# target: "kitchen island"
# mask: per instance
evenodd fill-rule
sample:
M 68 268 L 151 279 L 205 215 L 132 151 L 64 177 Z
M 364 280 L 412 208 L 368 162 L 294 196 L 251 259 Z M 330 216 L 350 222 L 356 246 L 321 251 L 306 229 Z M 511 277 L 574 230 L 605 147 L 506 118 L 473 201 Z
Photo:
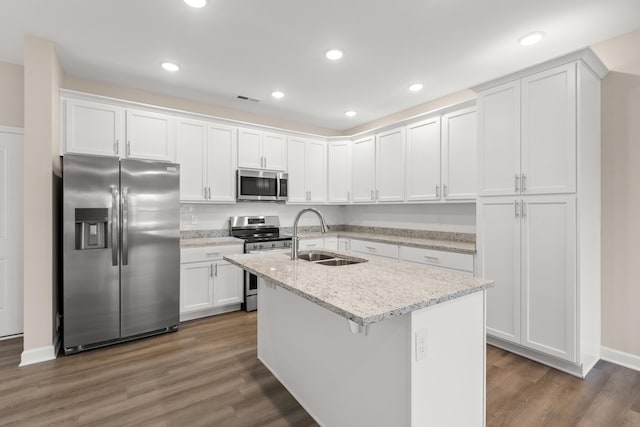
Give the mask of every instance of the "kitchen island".
M 226 255 L 226 260 L 257 275 L 259 279 L 258 322 L 258 357 L 319 424 L 325 426 L 482 426 L 485 422 L 485 290 L 493 284 L 489 281 L 433 269 L 424 266 L 374 259 L 351 265 L 329 266 L 303 260 L 292 261 L 285 253 Z

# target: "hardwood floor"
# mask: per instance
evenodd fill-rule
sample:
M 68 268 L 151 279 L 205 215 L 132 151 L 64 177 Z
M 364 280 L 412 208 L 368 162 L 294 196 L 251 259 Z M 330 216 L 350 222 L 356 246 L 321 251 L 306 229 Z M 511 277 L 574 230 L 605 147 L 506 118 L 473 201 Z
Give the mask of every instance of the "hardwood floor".
M 256 313 L 236 312 L 182 324 L 179 332 L 149 339 L 96 350 L 18 369 L 22 343 L 20 338 L 0 342 L 0 426 L 78 425 L 141 426 L 316 426 L 314 421 L 256 358 Z M 640 373 L 601 361 L 584 381 L 496 348 L 487 347 L 487 426 L 640 426 Z

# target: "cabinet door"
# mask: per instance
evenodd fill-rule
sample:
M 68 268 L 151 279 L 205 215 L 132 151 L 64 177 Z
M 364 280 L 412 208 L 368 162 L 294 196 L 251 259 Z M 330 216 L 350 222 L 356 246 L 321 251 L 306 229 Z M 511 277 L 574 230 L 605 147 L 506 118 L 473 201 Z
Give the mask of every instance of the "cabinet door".
M 337 242 L 338 246 L 338 250 L 340 251 L 349 253 L 350 251 L 350 239 L 348 238 L 344 238 L 340 237 Z
M 206 192 L 207 179 L 206 172 L 206 156 L 207 124 L 203 122 L 187 120 L 179 120 L 177 123 L 177 160 L 180 165 L 180 201 L 204 201 L 207 195 Z
M 66 100 L 66 131 L 65 152 L 72 153 L 112 156 L 124 155 L 123 147 L 124 135 L 124 109 L 117 107 L 86 101 L 74 100 Z
M 221 202 L 235 202 L 235 173 L 237 161 L 236 156 L 236 128 L 217 125 L 208 125 L 207 159 L 208 182 L 209 192 L 209 200 Z
M 476 153 L 477 124 L 475 107 L 448 114 L 443 117 L 443 196 L 445 200 L 474 200 L 476 196 L 476 166 L 477 162 Z
M 286 144 L 284 135 L 272 134 L 263 134 L 262 154 L 264 159 L 263 168 L 271 170 L 279 170 L 283 171 L 286 170 Z
M 338 238 L 336 237 L 325 237 L 324 240 L 324 248 L 328 250 L 338 250 Z
M 354 202 L 371 203 L 375 202 L 374 196 L 375 184 L 375 163 L 376 159 L 375 140 L 374 136 L 369 137 L 354 141 L 353 145 L 352 164 L 352 189 Z
M 144 111 L 128 109 L 127 112 L 127 142 L 126 157 L 147 160 L 174 161 L 175 157 L 175 136 L 173 128 L 174 124 L 173 118 L 168 115 Z
M 243 292 L 242 269 L 231 264 L 225 261 L 218 261 L 213 266 L 214 273 L 213 288 L 213 306 L 216 307 L 242 303 L 244 301 Z
M 376 140 L 377 151 L 376 158 L 376 200 L 382 202 L 393 202 L 404 201 L 405 197 L 405 176 L 404 172 L 405 160 L 405 128 L 399 128 L 377 135 Z
M 308 196 L 308 192 L 305 181 L 305 141 L 300 139 L 290 138 L 287 145 L 288 147 L 288 179 L 287 186 L 288 194 L 287 203 L 303 203 L 307 202 Z
M 575 196 L 567 196 L 525 197 L 522 215 L 522 288 L 523 292 L 522 305 L 523 309 L 522 344 L 534 349 L 576 363 L 576 201 Z
M 494 281 L 495 286 L 487 290 L 487 333 L 498 338 L 520 344 L 521 332 L 521 309 L 520 250 L 521 246 L 520 225 L 520 200 L 513 198 L 483 198 L 478 200 L 477 207 L 477 232 L 478 264 L 478 275 Z
M 493 88 L 479 94 L 478 103 L 478 194 L 483 196 L 492 195 L 512 195 L 519 194 L 519 183 L 516 178 L 520 173 L 520 82 L 516 81 Z
M 301 239 L 299 242 L 299 250 L 307 250 L 320 249 L 324 248 L 324 239 L 322 238 L 304 238 L 306 239 Z
M 576 79 L 575 62 L 522 79 L 522 189 L 525 194 L 571 193 L 576 191 Z
M 205 309 L 213 307 L 213 282 L 212 278 L 213 268 L 212 264 L 208 262 L 200 262 L 198 263 L 181 264 L 180 289 L 180 313 L 183 313 Z
M 325 164 L 326 154 L 326 144 L 323 142 L 317 142 L 307 141 L 305 151 L 305 178 L 306 186 L 309 192 L 309 201 L 315 203 L 322 203 L 326 202 L 326 168 Z
M 261 132 L 248 129 L 239 129 L 238 134 L 238 167 L 243 168 L 250 168 L 261 169 L 263 164 L 262 149 L 262 134 Z
M 351 149 L 350 141 L 334 142 L 328 144 L 328 202 L 333 203 L 349 203 L 351 194 L 350 181 L 351 173 L 350 169 Z
M 441 188 L 441 131 L 440 118 L 436 117 L 407 127 L 406 185 L 407 199 L 409 201 L 440 200 Z

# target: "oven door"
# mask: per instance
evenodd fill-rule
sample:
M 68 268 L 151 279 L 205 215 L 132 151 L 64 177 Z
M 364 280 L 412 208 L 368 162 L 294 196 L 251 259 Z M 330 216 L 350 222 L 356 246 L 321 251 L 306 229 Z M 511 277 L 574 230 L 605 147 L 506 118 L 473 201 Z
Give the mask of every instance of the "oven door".
M 243 306 L 244 310 L 248 312 L 257 310 L 258 286 L 258 278 L 255 274 L 245 271 L 244 280 L 244 302 Z M 291 252 L 291 248 L 284 248 L 280 249 L 262 250 L 253 251 L 249 251 L 246 253 L 255 254 L 270 252 L 271 253 L 278 252 L 283 253 L 283 256 Z
M 254 170 L 238 169 L 237 174 L 237 200 L 242 201 L 276 201 L 280 200 L 279 195 L 279 191 L 278 172 Z

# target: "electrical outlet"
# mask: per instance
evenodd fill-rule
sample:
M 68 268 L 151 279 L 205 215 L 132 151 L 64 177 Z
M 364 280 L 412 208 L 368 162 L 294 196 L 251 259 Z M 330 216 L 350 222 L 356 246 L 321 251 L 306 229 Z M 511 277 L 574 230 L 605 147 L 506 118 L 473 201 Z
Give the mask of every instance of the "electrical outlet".
M 427 329 L 422 329 L 415 332 L 415 346 L 416 356 L 415 354 L 416 361 L 424 360 L 427 356 Z

